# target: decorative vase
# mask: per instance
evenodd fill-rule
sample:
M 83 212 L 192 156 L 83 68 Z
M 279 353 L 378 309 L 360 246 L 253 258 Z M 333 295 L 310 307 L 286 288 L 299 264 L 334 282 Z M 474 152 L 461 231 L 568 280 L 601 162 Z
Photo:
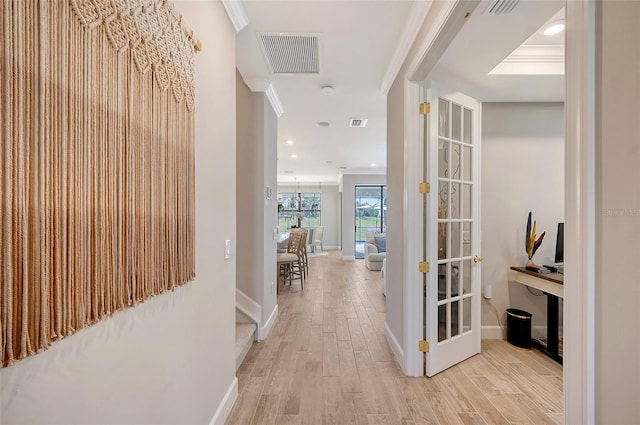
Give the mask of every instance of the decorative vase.
M 540 268 L 541 268 L 540 266 L 535 264 L 532 259 L 533 258 L 529 258 L 526 263 L 525 267 Z

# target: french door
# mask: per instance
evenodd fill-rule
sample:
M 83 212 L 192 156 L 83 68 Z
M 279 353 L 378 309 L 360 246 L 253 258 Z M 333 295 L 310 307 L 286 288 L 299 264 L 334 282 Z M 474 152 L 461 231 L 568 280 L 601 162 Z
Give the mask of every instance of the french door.
M 479 173 L 480 163 L 480 103 L 464 94 L 452 91 L 434 82 L 427 81 L 424 86 L 423 97 L 430 107 L 430 111 L 424 117 L 424 180 L 430 183 L 430 193 L 425 195 L 423 245 L 423 257 L 430 265 L 430 271 L 424 274 L 425 295 L 424 336 L 429 345 L 425 361 L 425 375 L 432 376 L 447 368 L 480 352 L 481 330 L 480 240 Z

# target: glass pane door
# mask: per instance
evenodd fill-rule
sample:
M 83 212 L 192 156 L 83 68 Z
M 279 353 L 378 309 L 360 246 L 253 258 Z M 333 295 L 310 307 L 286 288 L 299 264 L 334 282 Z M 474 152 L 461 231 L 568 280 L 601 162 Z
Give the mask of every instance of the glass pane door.
M 355 186 L 355 258 L 364 258 L 364 245 L 366 242 L 367 233 L 382 233 L 386 232 L 386 186 Z
M 431 193 L 425 196 L 425 210 L 424 257 L 430 264 L 430 272 L 425 274 L 425 337 L 430 347 L 425 359 L 426 375 L 431 376 L 479 352 L 480 348 L 480 278 L 479 249 L 480 245 L 479 184 L 479 151 L 480 147 L 479 124 L 480 104 L 474 99 L 431 82 L 426 81 L 427 97 L 431 105 L 431 112 L 425 116 L 425 180 L 431 181 Z

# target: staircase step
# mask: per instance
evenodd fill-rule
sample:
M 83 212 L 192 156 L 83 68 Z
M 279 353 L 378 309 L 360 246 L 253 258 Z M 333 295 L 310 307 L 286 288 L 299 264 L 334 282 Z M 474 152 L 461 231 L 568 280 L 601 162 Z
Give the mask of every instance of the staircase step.
M 236 322 L 236 368 L 237 370 L 242 363 L 253 343 L 255 339 L 255 334 L 257 327 L 255 323 L 242 323 Z

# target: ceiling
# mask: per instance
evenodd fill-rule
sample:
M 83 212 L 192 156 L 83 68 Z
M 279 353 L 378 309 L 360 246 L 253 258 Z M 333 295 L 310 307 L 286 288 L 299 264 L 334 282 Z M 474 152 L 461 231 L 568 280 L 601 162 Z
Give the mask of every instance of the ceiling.
M 270 82 L 284 110 L 278 121 L 278 183 L 337 183 L 340 174 L 384 174 L 386 161 L 386 96 L 382 89 L 393 70 L 390 65 L 399 46 L 406 45 L 407 36 L 417 29 L 416 15 L 424 12 L 426 3 L 403 0 L 347 0 L 335 1 L 313 0 L 289 0 L 281 1 L 258 0 L 242 2 L 250 23 L 237 36 L 237 67 L 249 87 L 263 86 Z M 484 16 L 483 12 L 492 1 L 481 2 L 429 76 L 483 101 L 562 101 L 565 82 L 562 75 L 488 75 L 499 63 L 525 42 L 534 47 L 528 50 L 534 54 L 514 55 L 506 72 L 516 72 L 514 66 L 530 66 L 535 62 L 558 62 L 558 44 L 562 44 L 562 34 L 553 40 L 534 35 L 544 23 L 554 19 L 564 5 L 563 1 L 522 0 L 513 13 L 507 16 Z M 316 74 L 273 74 L 260 44 L 260 33 L 311 34 L 318 36 L 320 72 Z M 349 121 L 355 118 L 368 120 L 365 128 L 349 128 Z M 333 86 L 333 94 L 322 94 L 323 86 Z M 319 127 L 318 122 L 329 122 L 329 127 Z

